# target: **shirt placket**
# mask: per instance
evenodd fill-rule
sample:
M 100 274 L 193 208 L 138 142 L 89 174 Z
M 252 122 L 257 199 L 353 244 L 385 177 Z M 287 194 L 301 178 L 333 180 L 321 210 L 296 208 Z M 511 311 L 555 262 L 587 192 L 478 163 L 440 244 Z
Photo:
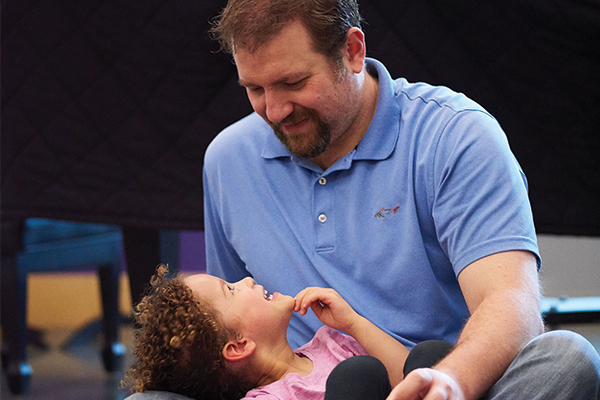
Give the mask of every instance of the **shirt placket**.
M 334 224 L 335 220 L 334 215 L 334 198 L 333 185 L 325 175 L 320 175 L 314 183 L 314 198 L 313 217 L 315 220 L 316 246 L 316 252 L 323 252 L 335 250 L 335 228 Z

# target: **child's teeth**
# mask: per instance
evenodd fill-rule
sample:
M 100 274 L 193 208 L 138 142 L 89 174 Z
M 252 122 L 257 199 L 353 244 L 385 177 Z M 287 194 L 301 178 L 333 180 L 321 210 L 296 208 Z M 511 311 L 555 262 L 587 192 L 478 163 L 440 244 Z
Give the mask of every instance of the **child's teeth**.
M 272 300 L 273 296 L 272 294 L 270 295 L 269 295 L 267 290 L 263 290 L 263 295 L 266 300 Z

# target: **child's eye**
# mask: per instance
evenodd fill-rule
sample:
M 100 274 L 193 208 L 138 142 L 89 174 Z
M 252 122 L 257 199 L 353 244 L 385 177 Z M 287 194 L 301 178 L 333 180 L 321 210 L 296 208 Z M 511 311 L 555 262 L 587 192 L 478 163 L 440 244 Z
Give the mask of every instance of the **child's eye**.
M 227 287 L 232 294 L 233 294 L 234 290 L 234 287 L 233 287 L 229 285 L 227 285 Z

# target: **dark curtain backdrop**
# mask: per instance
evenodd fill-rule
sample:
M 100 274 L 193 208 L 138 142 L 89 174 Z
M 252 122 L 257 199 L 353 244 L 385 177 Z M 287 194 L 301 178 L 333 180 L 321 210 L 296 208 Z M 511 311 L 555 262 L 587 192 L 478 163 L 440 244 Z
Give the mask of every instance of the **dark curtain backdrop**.
M 209 20 L 218 13 L 224 1 L 174 0 L 114 1 L 104 0 L 4 0 L 2 4 L 1 159 L 2 221 L 7 222 L 33 216 L 115 223 L 149 228 L 202 229 L 202 156 L 207 145 L 222 128 L 251 111 L 229 56 L 217 52 L 217 45 L 208 38 Z M 528 178 L 535 220 L 539 233 L 600 236 L 600 3 L 596 0 L 520 0 L 457 1 L 439 0 L 405 1 L 361 0 L 369 55 L 384 61 L 393 76 L 448 86 L 477 100 L 499 120 Z

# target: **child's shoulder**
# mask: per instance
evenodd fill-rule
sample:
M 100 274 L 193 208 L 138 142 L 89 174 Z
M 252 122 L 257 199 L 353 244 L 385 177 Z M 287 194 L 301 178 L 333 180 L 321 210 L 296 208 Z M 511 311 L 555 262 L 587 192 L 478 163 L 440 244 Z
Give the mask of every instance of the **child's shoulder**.
M 303 352 L 303 350 L 310 352 L 324 352 L 331 353 L 337 358 L 341 360 L 356 355 L 365 355 L 366 352 L 355 339 L 348 335 L 327 326 L 322 326 L 316 333 L 310 342 L 298 349 L 299 352 Z

